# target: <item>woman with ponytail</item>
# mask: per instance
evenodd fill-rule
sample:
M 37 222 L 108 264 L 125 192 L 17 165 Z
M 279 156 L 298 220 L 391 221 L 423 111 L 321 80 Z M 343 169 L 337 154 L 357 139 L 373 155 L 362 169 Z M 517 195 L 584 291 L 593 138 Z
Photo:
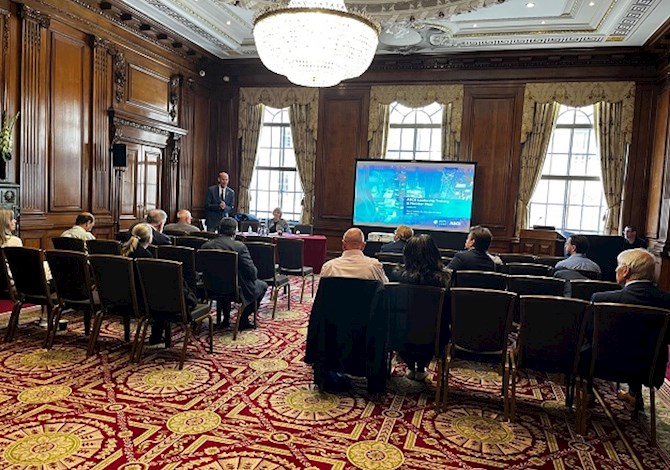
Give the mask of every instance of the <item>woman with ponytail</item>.
M 152 227 L 145 223 L 141 223 L 134 226 L 131 231 L 131 235 L 129 240 L 123 244 L 121 251 L 121 255 L 135 259 L 138 258 L 153 258 L 153 256 L 147 248 L 152 242 Z

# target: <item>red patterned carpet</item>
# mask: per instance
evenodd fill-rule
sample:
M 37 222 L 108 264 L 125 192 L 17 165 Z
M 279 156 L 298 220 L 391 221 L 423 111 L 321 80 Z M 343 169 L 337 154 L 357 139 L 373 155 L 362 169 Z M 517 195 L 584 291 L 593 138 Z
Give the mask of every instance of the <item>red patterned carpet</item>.
M 234 343 L 229 333 L 217 332 L 214 355 L 205 353 L 204 338 L 189 349 L 184 371 L 177 371 L 179 335 L 172 350 L 146 350 L 140 365 L 128 364 L 128 347 L 121 340 L 121 324 L 104 323 L 99 354 L 86 359 L 81 322 L 70 316 L 70 331 L 57 337 L 53 351 L 40 349 L 43 331 L 32 325 L 21 325 L 15 342 L 0 345 L 0 468 L 5 469 L 240 469 L 551 469 L 670 469 L 666 453 L 648 444 L 646 420 L 632 422 L 629 413 L 615 397 L 612 385 L 598 384 L 599 396 L 585 437 L 574 432 L 574 411 L 564 409 L 562 389 L 540 377 L 523 377 L 518 386 L 517 422 L 509 423 L 501 421 L 500 378 L 494 370 L 485 367 L 455 370 L 450 382 L 454 387 L 446 413 L 437 413 L 433 405 L 433 389 L 405 379 L 399 365 L 380 404 L 367 399 L 364 381 L 354 380 L 354 392 L 343 395 L 321 394 L 311 388 L 311 369 L 302 362 L 309 304 L 298 305 L 299 289 L 293 289 L 296 308 L 271 320 L 267 306 L 262 309 L 259 329 L 243 333 Z

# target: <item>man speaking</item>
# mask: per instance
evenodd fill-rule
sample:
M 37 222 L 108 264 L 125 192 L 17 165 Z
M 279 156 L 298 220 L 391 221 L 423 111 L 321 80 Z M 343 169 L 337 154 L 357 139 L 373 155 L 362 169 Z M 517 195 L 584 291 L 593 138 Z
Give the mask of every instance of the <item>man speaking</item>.
M 208 231 L 216 231 L 220 221 L 223 217 L 228 217 L 234 215 L 235 197 L 235 192 L 228 187 L 229 175 L 224 172 L 220 172 L 217 179 L 218 184 L 208 188 L 205 204 L 206 216 L 206 223 Z

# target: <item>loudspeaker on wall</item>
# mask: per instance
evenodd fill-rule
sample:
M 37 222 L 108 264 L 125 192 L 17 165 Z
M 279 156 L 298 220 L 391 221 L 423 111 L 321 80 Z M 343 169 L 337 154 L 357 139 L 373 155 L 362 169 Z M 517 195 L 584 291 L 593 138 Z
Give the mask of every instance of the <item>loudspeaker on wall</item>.
M 123 167 L 127 166 L 127 148 L 126 144 L 117 143 L 113 145 L 112 153 L 113 157 L 113 165 L 119 167 Z

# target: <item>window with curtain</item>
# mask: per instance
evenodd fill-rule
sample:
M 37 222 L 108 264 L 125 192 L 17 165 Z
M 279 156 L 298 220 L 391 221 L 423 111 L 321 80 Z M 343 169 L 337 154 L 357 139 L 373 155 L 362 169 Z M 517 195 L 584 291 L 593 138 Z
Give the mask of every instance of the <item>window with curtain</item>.
M 396 102 L 390 104 L 389 127 L 386 158 L 404 160 L 442 160 L 441 128 L 442 124 L 443 106 L 437 103 L 433 103 L 427 106 L 419 108 L 410 108 Z
M 289 108 L 278 109 L 265 107 L 255 165 L 250 186 L 250 212 L 261 220 L 272 216 L 272 211 L 279 206 L 283 212 L 283 218 L 289 221 L 300 221 L 301 203 L 303 196 L 303 190 L 297 170 L 289 117 Z
M 529 225 L 554 226 L 558 230 L 576 233 L 593 234 L 604 234 L 605 217 L 607 206 L 603 191 L 599 153 L 596 144 L 593 115 L 594 111 L 593 106 L 579 107 L 572 107 L 561 105 L 559 112 L 559 116 L 550 141 L 540 180 L 531 199 Z

